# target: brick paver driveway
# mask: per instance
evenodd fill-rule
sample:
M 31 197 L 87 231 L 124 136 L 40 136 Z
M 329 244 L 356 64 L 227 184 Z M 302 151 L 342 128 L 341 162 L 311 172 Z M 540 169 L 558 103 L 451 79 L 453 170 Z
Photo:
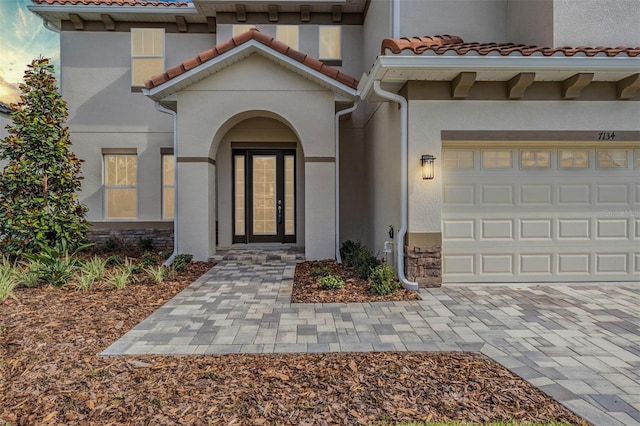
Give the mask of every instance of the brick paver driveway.
M 175 355 L 203 354 L 362 351 L 473 351 L 483 353 L 549 394 L 575 412 L 597 425 L 640 425 L 640 285 L 635 283 L 619 284 L 584 283 L 571 285 L 449 286 L 421 291 L 422 301 L 342 304 L 290 304 L 290 294 L 295 262 L 274 260 L 258 263 L 223 261 L 104 351 L 102 355 L 164 354 Z

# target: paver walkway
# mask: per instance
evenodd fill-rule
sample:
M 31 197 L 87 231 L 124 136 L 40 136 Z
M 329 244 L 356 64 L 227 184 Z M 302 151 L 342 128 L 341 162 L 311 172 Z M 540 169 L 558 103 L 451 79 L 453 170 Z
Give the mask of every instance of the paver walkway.
M 289 299 L 296 260 L 265 260 L 260 265 L 247 261 L 223 261 L 104 351 L 102 355 L 166 354 L 177 355 L 203 354 L 360 351 L 473 351 L 482 353 L 506 367 L 596 425 L 640 425 L 640 285 L 635 283 L 520 286 L 448 286 L 438 289 L 421 290 L 422 301 L 336 304 L 291 304 Z

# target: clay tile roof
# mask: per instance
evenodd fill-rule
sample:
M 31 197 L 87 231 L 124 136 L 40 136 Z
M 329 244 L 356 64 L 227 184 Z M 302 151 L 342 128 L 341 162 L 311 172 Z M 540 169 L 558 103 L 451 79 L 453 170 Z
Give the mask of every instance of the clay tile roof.
M 202 52 L 195 57 L 187 60 L 181 64 L 167 70 L 162 74 L 153 77 L 144 83 L 147 89 L 151 89 L 161 85 L 180 75 L 237 47 L 252 40 L 254 40 L 270 48 L 279 53 L 287 56 L 292 59 L 313 70 L 321 73 L 353 89 L 357 89 L 359 81 L 350 76 L 311 57 L 303 53 L 293 49 L 256 29 L 253 28 L 246 32 L 221 43 L 206 51 Z
M 420 55 L 426 52 L 432 52 L 439 55 L 452 52 L 462 55 L 473 53 L 483 56 L 491 54 L 498 54 L 502 56 L 508 56 L 514 54 L 518 54 L 522 56 L 530 56 L 534 54 L 540 54 L 544 56 L 561 55 L 571 57 L 579 54 L 590 57 L 600 54 L 608 56 L 614 56 L 625 54 L 630 57 L 636 57 L 640 55 L 640 47 L 627 47 L 623 46 L 613 47 L 600 46 L 596 47 L 584 46 L 573 47 L 567 46 L 554 48 L 508 43 L 490 43 L 464 42 L 459 36 L 443 35 L 412 37 L 404 37 L 397 39 L 388 38 L 383 40 L 380 54 L 385 55 L 388 49 L 394 54 L 398 54 L 407 49 L 415 54 Z
M 98 6 L 102 5 L 111 6 L 154 6 L 177 7 L 189 6 L 189 3 L 185 1 L 175 2 L 167 2 L 151 0 L 31 0 L 37 4 L 44 4 L 51 5 L 55 4 L 64 5 L 87 5 Z

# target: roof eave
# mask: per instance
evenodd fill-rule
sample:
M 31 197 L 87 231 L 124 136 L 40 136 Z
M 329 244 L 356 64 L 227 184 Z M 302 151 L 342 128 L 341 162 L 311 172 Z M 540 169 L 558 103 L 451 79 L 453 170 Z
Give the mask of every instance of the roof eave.
M 640 68 L 640 57 L 630 57 L 623 55 L 613 57 L 601 56 L 588 57 L 577 56 L 479 56 L 445 55 L 441 56 L 425 55 L 388 55 L 379 56 L 368 74 L 360 80 L 358 89 L 361 94 L 362 99 L 369 100 L 373 95 L 373 84 L 376 79 L 384 83 L 384 74 L 390 70 L 424 69 L 435 70 L 454 70 L 458 72 L 489 71 L 503 72 L 507 71 L 515 73 L 525 72 L 568 71 L 577 73 L 602 72 L 617 72 L 632 75 L 637 73 Z
M 160 101 L 184 89 L 183 85 L 192 85 L 232 65 L 235 61 L 230 60 L 239 57 L 243 58 L 255 53 L 268 57 L 270 56 L 288 66 L 301 71 L 306 78 L 328 88 L 334 92 L 339 99 L 345 98 L 353 100 L 358 99 L 358 91 L 335 80 L 298 62 L 291 58 L 265 46 L 256 40 L 251 40 L 245 43 L 178 76 L 157 87 L 150 89 L 143 89 L 143 94 L 156 101 Z

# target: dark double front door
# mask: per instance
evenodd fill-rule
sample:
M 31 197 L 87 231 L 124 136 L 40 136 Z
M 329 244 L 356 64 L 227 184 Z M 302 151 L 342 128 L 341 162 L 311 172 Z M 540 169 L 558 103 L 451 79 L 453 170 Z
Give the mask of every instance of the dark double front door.
M 233 243 L 261 243 L 272 242 L 295 243 L 295 213 L 295 149 L 232 149 L 233 163 Z

